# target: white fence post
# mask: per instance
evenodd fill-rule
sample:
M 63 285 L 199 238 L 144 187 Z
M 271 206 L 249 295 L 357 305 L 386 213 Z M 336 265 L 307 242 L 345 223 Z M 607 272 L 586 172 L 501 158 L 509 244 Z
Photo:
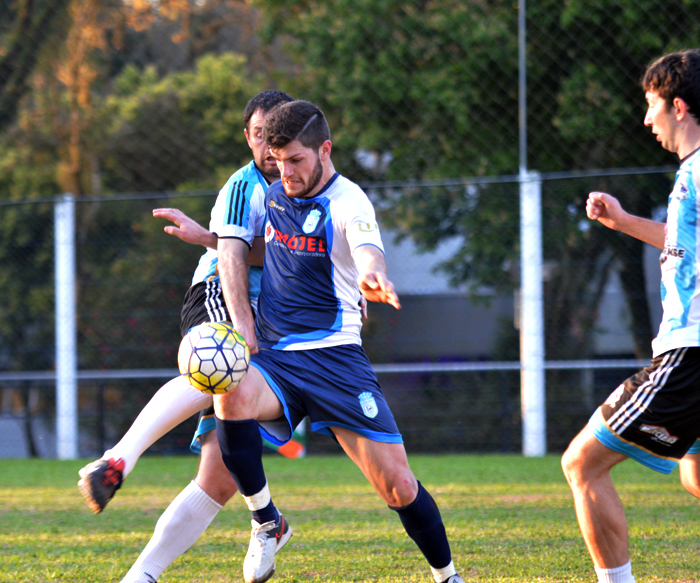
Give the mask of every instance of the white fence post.
M 520 344 L 521 366 L 521 398 L 523 455 L 527 457 L 543 456 L 546 452 L 546 412 L 545 408 L 544 345 L 543 269 L 542 238 L 541 199 L 542 180 L 538 172 L 520 172 L 520 233 L 521 241 Z
M 57 453 L 58 459 L 76 459 L 78 455 L 77 360 L 76 286 L 75 231 L 75 200 L 71 194 L 66 194 L 55 203 L 54 240 L 55 272 L 55 319 L 56 341 L 56 419 Z

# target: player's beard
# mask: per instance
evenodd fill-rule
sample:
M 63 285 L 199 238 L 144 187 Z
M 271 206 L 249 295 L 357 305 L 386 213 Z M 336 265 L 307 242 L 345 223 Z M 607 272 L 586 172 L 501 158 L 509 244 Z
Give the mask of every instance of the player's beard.
M 279 169 L 276 165 L 272 166 L 268 166 L 266 162 L 267 157 L 267 150 L 264 156 L 260 160 L 256 160 L 256 164 L 258 168 L 268 182 L 271 183 L 281 178 Z
M 322 177 L 323 173 L 323 167 L 319 157 L 317 154 L 316 159 L 316 163 L 313 171 L 309 178 L 309 180 L 304 190 L 299 193 L 294 195 L 294 198 L 306 198 L 311 191 L 318 185 Z

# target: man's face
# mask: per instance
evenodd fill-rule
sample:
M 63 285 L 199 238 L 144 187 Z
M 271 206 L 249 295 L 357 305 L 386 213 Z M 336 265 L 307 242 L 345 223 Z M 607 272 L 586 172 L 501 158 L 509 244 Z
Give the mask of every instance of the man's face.
M 645 96 L 648 104 L 648 108 L 644 120 L 645 125 L 651 127 L 653 133 L 664 148 L 670 151 L 677 153 L 678 147 L 676 133 L 677 123 L 674 106 L 668 107 L 664 99 L 653 91 L 647 91 Z
M 272 156 L 268 147 L 262 137 L 262 132 L 265 119 L 268 114 L 259 109 L 253 113 L 250 119 L 248 128 L 244 130 L 249 146 L 252 150 L 254 159 L 257 166 L 268 181 L 272 182 L 276 180 L 281 176 L 275 160 Z
M 321 187 L 320 183 L 323 173 L 323 166 L 318 152 L 304 146 L 296 140 L 291 142 L 282 148 L 272 148 L 271 153 L 276 161 L 285 192 L 290 198 L 305 198 L 315 195 Z

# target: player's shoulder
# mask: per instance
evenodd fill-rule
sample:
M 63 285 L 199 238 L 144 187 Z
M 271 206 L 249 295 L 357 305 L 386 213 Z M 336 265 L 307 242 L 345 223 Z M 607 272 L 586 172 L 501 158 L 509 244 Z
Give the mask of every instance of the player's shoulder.
M 687 168 L 692 177 L 692 182 L 695 188 L 696 196 L 700 190 L 700 148 L 688 157 L 688 158 L 683 165 Z
M 329 187 L 326 194 L 330 199 L 342 200 L 346 202 L 369 201 L 368 197 L 364 190 L 356 183 L 342 175 L 336 174 L 331 185 Z
M 268 187 L 268 193 L 274 194 L 275 195 L 284 194 L 284 191 L 282 181 L 278 179 L 270 184 Z
M 268 186 L 264 178 L 253 161 L 234 172 L 229 178 L 221 190 L 229 194 L 235 190 L 251 192 L 258 185 L 264 189 Z

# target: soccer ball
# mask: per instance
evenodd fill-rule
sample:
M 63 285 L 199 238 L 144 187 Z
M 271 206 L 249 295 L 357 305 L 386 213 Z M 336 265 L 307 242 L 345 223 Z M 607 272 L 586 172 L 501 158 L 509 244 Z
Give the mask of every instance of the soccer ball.
M 207 394 L 221 394 L 236 388 L 246 376 L 250 360 L 250 351 L 244 339 L 228 322 L 204 323 L 192 329 L 182 340 L 178 354 L 178 361 L 180 373 L 187 377 L 193 387 Z

